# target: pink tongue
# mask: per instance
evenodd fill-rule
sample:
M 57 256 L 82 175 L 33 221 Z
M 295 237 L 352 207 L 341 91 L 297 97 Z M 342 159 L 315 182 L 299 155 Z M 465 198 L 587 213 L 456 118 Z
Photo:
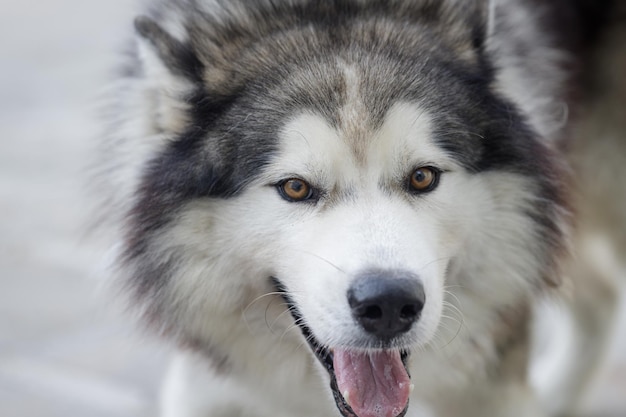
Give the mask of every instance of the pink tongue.
M 358 417 L 395 417 L 401 413 L 407 405 L 410 391 L 410 379 L 401 360 L 399 351 L 395 350 L 367 353 L 345 350 L 336 347 L 334 351 L 334 369 L 338 388 L 352 409 Z

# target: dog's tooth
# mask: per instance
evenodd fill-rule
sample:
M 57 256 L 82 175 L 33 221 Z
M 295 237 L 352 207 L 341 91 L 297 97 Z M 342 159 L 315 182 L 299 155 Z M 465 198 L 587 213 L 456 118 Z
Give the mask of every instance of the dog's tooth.
M 413 392 L 415 387 L 415 386 L 414 384 L 410 384 L 410 392 Z
M 347 405 L 351 406 L 349 399 L 349 392 L 347 389 L 343 394 L 344 399 Z

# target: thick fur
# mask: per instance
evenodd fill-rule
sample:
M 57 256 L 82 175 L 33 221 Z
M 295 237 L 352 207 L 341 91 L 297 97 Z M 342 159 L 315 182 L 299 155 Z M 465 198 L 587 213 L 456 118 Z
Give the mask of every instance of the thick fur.
M 573 2 L 479 1 L 394 0 L 272 1 L 175 0 L 157 3 L 136 21 L 137 37 L 111 99 L 111 128 L 101 154 L 104 224 L 116 233 L 116 278 L 146 320 L 181 346 L 164 391 L 163 415 L 168 417 L 293 416 L 338 416 L 327 374 L 308 347 L 298 325 L 305 325 L 321 345 L 361 350 L 400 349 L 411 351 L 408 366 L 414 386 L 407 416 L 533 416 L 568 411 L 581 388 L 577 385 L 561 393 L 559 404 L 542 404 L 527 381 L 529 323 L 533 301 L 568 277 L 560 266 L 572 264 L 568 246 L 584 241 L 582 228 L 571 235 L 572 213 L 578 212 L 622 236 L 613 225 L 626 223 L 619 177 L 608 175 L 601 190 L 578 179 L 581 172 L 596 175 L 589 154 L 623 175 L 623 163 L 613 162 L 625 144 L 623 130 L 595 131 L 605 121 L 624 123 L 612 114 L 625 97 L 614 93 L 606 107 L 589 100 L 576 123 L 566 124 L 580 73 L 568 70 L 582 65 L 586 34 L 548 30 L 556 15 L 579 19 Z M 406 271 L 423 285 L 427 300 L 419 322 L 387 345 L 365 333 L 353 319 L 345 295 L 358 275 L 371 270 Z M 572 296 L 572 310 L 589 333 L 608 320 L 612 291 L 591 283 L 589 305 L 580 308 Z M 419 166 L 432 166 L 442 173 L 436 189 L 418 195 L 407 190 L 407 177 Z M 298 177 L 315 186 L 316 198 L 303 202 L 287 202 L 276 189 L 282 180 Z M 603 302 L 608 312 L 590 318 L 587 312 Z M 288 312 L 285 297 L 298 309 L 300 323 Z M 590 131 L 602 138 L 604 146 L 589 145 Z M 584 381 L 591 370 L 578 368 L 575 381 Z M 568 180 L 568 157 L 576 165 L 576 176 Z M 601 201 L 606 213 L 598 213 L 592 201 Z M 576 141 L 566 142 L 574 130 Z M 590 282 L 574 275 L 572 281 Z

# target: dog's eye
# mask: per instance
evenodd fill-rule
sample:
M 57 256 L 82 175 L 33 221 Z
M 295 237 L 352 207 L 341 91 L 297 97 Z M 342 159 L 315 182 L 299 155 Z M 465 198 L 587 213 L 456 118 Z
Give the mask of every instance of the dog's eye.
M 437 186 L 439 174 L 439 171 L 434 168 L 430 167 L 421 167 L 414 170 L 411 175 L 409 179 L 409 187 L 411 191 L 420 193 L 430 191 L 434 189 Z
M 313 198 L 313 189 L 308 183 L 303 180 L 295 178 L 285 180 L 278 184 L 278 190 L 282 197 L 288 201 L 295 202 L 304 201 Z

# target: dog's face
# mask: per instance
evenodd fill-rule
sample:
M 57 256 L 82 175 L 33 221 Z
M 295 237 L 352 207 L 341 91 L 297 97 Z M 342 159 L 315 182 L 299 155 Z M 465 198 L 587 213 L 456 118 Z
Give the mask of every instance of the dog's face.
M 242 228 L 260 232 L 258 246 L 271 248 L 267 258 L 257 261 L 269 267 L 271 276 L 316 355 L 330 372 L 339 407 L 361 416 L 369 414 L 375 405 L 384 408 L 386 415 L 398 415 L 406 407 L 410 385 L 403 363 L 408 352 L 431 341 L 440 324 L 444 298 L 445 274 L 448 262 L 464 237 L 464 231 L 459 229 L 456 200 L 470 184 L 459 165 L 433 142 L 433 130 L 428 113 L 413 103 L 400 102 L 391 107 L 375 130 L 360 129 L 350 132 L 343 126 L 333 127 L 322 115 L 306 112 L 294 116 L 280 129 L 278 147 L 275 155 L 259 177 L 257 186 L 242 194 L 239 204 L 253 208 L 255 214 L 240 222 Z M 388 372 L 387 380 L 379 375 Z
M 356 23 L 335 34 L 346 42 L 305 26 L 294 32 L 281 32 L 267 45 L 242 46 L 236 62 L 227 62 L 206 44 L 216 36 L 190 24 L 196 40 L 174 39 L 148 19 L 138 23 L 159 68 L 155 81 L 167 84 L 150 95 L 150 121 L 167 140 L 151 146 L 150 162 L 142 166 L 136 200 L 129 213 L 123 261 L 129 281 L 153 318 L 184 340 L 209 346 L 227 358 L 231 345 L 256 326 L 268 327 L 267 308 L 279 308 L 273 323 L 296 324 L 322 365 L 329 371 L 336 403 L 345 416 L 400 415 L 407 406 L 410 382 L 405 366 L 409 353 L 427 348 L 444 328 L 445 309 L 451 298 L 466 292 L 480 293 L 487 309 L 512 305 L 518 297 L 539 284 L 551 267 L 560 236 L 560 203 L 550 152 L 540 144 L 533 129 L 511 101 L 496 91 L 494 72 L 479 46 L 459 35 L 425 44 L 426 27 L 392 29 L 387 20 L 372 20 L 369 33 Z M 301 334 L 288 336 L 301 343 Z
M 331 126 L 322 116 L 311 113 L 297 114 L 280 129 L 278 150 L 260 177 L 258 190 L 242 195 L 245 205 L 256 206 L 257 217 L 245 227 L 254 230 L 262 224 L 266 234 L 261 240 L 281 254 L 262 261 L 272 266 L 271 277 L 280 282 L 317 340 L 324 346 L 343 346 L 359 349 L 390 347 L 401 348 L 429 342 L 436 330 L 442 309 L 444 273 L 449 259 L 462 236 L 455 222 L 444 220 L 457 217 L 453 210 L 454 195 L 459 193 L 458 165 L 433 143 L 428 113 L 413 104 L 400 102 L 389 109 L 381 125 L 365 137 L 349 137 L 343 129 Z M 388 294 L 392 298 L 395 291 L 407 294 L 407 300 L 396 300 L 401 304 L 388 307 L 375 300 Z M 396 330 L 392 322 L 405 320 L 406 324 Z M 369 318 L 366 314 L 381 315 Z

